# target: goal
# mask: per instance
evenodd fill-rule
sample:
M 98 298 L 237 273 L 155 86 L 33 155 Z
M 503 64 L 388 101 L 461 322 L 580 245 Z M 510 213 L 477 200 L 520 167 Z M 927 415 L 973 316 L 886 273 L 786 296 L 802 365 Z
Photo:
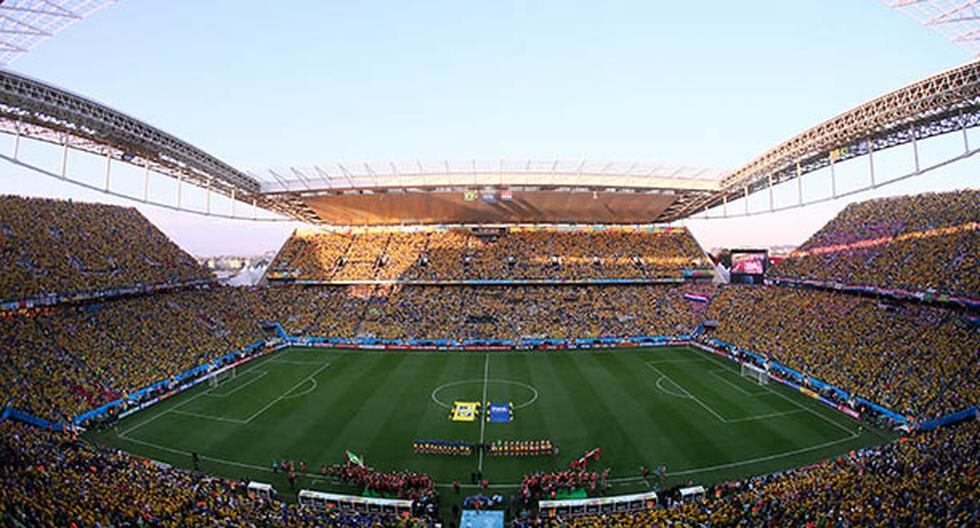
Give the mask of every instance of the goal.
M 769 380 L 768 372 L 762 368 L 747 362 L 743 362 L 741 365 L 741 376 L 753 379 L 760 385 L 767 385 Z
M 232 379 L 236 377 L 236 367 L 226 367 L 214 373 L 208 380 L 209 386 L 215 387 L 227 380 Z

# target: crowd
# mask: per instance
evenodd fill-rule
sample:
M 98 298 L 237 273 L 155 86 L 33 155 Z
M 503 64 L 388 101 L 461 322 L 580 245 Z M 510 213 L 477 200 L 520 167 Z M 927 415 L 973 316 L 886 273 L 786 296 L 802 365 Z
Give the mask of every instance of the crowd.
M 90 304 L 24 311 L 0 321 L 0 385 L 4 404 L 46 418 L 64 420 L 268 337 L 262 330 L 263 323 L 279 322 L 290 335 L 354 338 L 361 337 L 400 339 L 468 339 L 579 338 L 673 334 L 689 332 L 700 322 L 699 306 L 682 298 L 691 287 L 653 285 L 477 287 L 364 285 L 328 287 L 280 287 L 244 289 L 214 286 L 108 300 Z M 710 286 L 697 286 L 693 290 L 708 292 Z
M 960 312 L 925 305 L 888 303 L 870 298 L 786 287 L 622 285 L 596 286 L 511 286 L 507 287 L 366 285 L 326 287 L 282 287 L 243 289 L 212 287 L 113 300 L 83 306 L 51 309 L 0 321 L 0 382 L 5 404 L 48 418 L 68 418 L 180 372 L 263 339 L 262 322 L 279 322 L 291 335 L 436 340 L 553 339 L 686 334 L 706 318 L 720 322 L 713 336 L 773 359 L 789 367 L 895 411 L 922 420 L 959 410 L 977 402 L 980 367 L 972 356 L 980 347 L 976 326 Z M 713 298 L 708 306 L 682 298 L 690 290 Z
M 290 528 L 336 527 L 353 528 L 403 527 L 428 526 L 427 522 L 417 518 L 395 518 L 378 514 L 364 514 L 319 511 L 275 499 L 248 496 L 245 482 L 206 476 L 139 458 L 120 451 L 93 446 L 69 435 L 51 432 L 5 420 L 0 425 L 0 526 L 56 526 L 81 528 L 114 526 L 203 527 L 255 527 L 278 526 Z
M 674 489 L 662 493 L 657 508 L 636 513 L 592 515 L 569 518 L 524 517 L 513 521 L 514 528 L 639 528 L 676 526 L 721 527 L 792 526 L 805 527 L 965 527 L 980 524 L 980 424 L 975 419 L 963 424 L 913 435 L 892 443 L 851 453 L 824 463 L 742 481 L 725 483 L 710 488 L 705 499 L 693 502 L 681 502 Z
M 177 283 L 210 278 L 211 274 L 170 240 L 135 209 L 110 205 L 12 196 L 0 196 L 0 260 L 3 264 L 0 276 L 0 301 L 33 298 L 49 294 L 65 294 L 107 290 L 129 286 Z
M 976 297 L 980 292 L 980 190 L 964 190 L 959 191 L 877 199 L 849 205 L 789 257 L 770 269 L 769 276 L 802 279 L 832 280 L 847 283 L 921 291 L 929 290 Z
M 543 526 L 557 528 L 680 526 L 973 526 L 980 520 L 980 425 L 975 419 L 960 425 L 912 435 L 889 444 L 853 452 L 828 462 L 708 488 L 706 499 L 684 504 L 672 489 L 663 491 L 657 508 L 640 513 L 583 516 L 572 519 L 521 518 L 513 523 L 515 527 Z M 32 526 L 316 526 L 414 526 L 419 520 L 396 520 L 384 517 L 321 512 L 271 499 L 249 497 L 242 482 L 204 476 L 142 459 L 120 451 L 92 446 L 66 433 L 55 433 L 5 420 L 0 427 L 0 522 Z M 602 492 L 602 474 L 583 471 L 530 474 L 522 482 L 522 504 L 579 488 Z M 430 480 L 415 474 L 378 474 L 349 465 L 335 467 L 336 474 L 356 485 L 371 483 L 385 491 L 432 489 Z
M 373 286 L 298 288 L 271 288 L 254 293 L 261 298 L 257 309 L 263 311 L 262 319 L 280 321 L 291 334 L 336 337 L 365 337 L 391 339 L 451 339 L 592 338 L 617 336 L 672 335 L 693 330 L 700 321 L 702 305 L 684 299 L 683 294 L 690 291 L 711 292 L 712 286 L 615 285 L 597 286 L 510 286 L 506 287 L 381 285 Z
M 430 477 L 426 474 L 407 471 L 383 472 L 349 462 L 345 464 L 338 464 L 330 466 L 328 474 L 342 480 L 350 485 L 383 495 L 387 498 L 394 498 L 410 500 L 432 500 L 435 496 L 434 484 Z
M 977 360 L 980 338 L 977 326 L 962 312 L 924 305 L 887 303 L 876 299 L 816 290 L 769 286 L 728 286 L 718 290 L 709 307 L 708 317 L 720 322 L 713 336 L 752 352 L 765 356 L 795 370 L 902 414 L 923 420 L 958 411 L 980 402 L 980 364 Z
M 28 313 L 0 321 L 0 391 L 4 404 L 46 418 L 61 420 L 69 418 L 201 364 L 262 340 L 263 336 L 260 326 L 250 312 L 243 291 L 217 286 L 112 300 L 80 306 L 64 306 L 32 314 Z
M 522 479 L 520 492 L 521 504 L 526 505 L 533 504 L 533 501 L 540 499 L 554 499 L 563 494 L 568 494 L 577 491 L 586 491 L 591 497 L 604 490 L 608 483 L 608 468 L 601 472 L 589 471 L 583 468 L 546 473 L 538 472 L 526 475 Z
M 480 232 L 461 229 L 404 231 L 392 229 L 345 231 L 304 230 L 297 230 L 284 246 L 270 268 L 275 276 L 324 281 L 376 280 L 455 280 L 474 279 L 491 280 L 641 279 L 680 278 L 682 270 L 710 267 L 710 262 L 689 232 L 681 227 L 662 230 L 634 229 L 582 229 L 578 230 L 508 229 Z
M 66 419 L 265 338 L 263 323 L 278 322 L 292 335 L 438 340 L 612 337 L 685 334 L 706 318 L 719 322 L 712 335 L 920 421 L 965 408 L 980 401 L 980 334 L 969 314 L 944 308 L 795 288 L 693 285 L 431 286 L 367 284 L 354 286 L 229 288 L 212 286 L 7 313 L 0 320 L 0 404 L 56 420 Z M 527 521 L 540 526 L 762 525 L 977 525 L 978 428 L 975 421 L 957 428 L 926 433 L 824 464 L 717 487 L 706 502 L 676 505 L 668 492 L 665 506 L 639 515 Z M 394 280 L 661 278 L 681 276 L 681 270 L 709 265 L 687 230 L 515 230 L 429 230 L 297 231 L 280 252 L 270 272 L 317 280 Z M 2 422 L 0 448 L 0 521 L 11 519 L 23 525 L 92 526 L 154 525 L 159 526 L 389 526 L 392 519 L 321 514 L 279 502 L 247 497 L 239 482 L 204 477 L 84 443 L 75 438 Z M 5 262 L 0 278 L 0 300 L 115 288 L 137 284 L 177 283 L 210 276 L 133 209 L 49 200 L 0 197 L 0 250 Z M 789 258 L 771 269 L 771 275 L 978 294 L 978 191 L 965 191 L 872 201 L 850 206 Z M 330 473 L 350 484 L 389 496 L 433 500 L 433 482 L 425 475 L 407 472 L 384 473 L 349 464 L 330 467 Z M 606 479 L 593 471 L 573 470 L 525 477 L 522 499 L 551 498 L 570 490 L 602 491 Z M 685 300 L 685 292 L 711 299 L 709 304 Z

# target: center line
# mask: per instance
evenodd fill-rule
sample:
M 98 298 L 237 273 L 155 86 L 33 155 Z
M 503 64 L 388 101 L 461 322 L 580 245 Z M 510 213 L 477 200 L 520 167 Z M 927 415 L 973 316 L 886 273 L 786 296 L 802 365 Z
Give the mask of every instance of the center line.
M 485 364 L 483 382 L 483 391 L 481 403 L 482 412 L 480 414 L 479 418 L 481 422 L 478 471 L 482 472 L 483 456 L 483 447 L 485 430 L 486 418 L 485 414 L 488 412 L 486 399 L 487 395 L 488 370 L 489 362 L 489 353 L 486 353 L 485 358 Z

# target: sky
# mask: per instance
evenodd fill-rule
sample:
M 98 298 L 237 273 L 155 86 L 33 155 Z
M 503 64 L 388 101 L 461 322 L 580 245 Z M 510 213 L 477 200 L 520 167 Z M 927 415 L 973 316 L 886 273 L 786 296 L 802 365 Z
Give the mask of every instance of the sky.
M 11 69 L 100 101 L 192 143 L 236 167 L 249 170 L 337 161 L 555 159 L 651 162 L 735 168 L 796 133 L 881 94 L 971 59 L 967 53 L 877 0 L 779 0 L 672 2 L 630 1 L 339 1 L 183 1 L 121 0 L 50 39 L 11 65 Z M 949 168 L 827 204 L 741 219 L 685 221 L 706 248 L 799 244 L 853 199 L 980 186 L 980 155 Z M 195 255 L 254 254 L 276 250 L 297 224 L 221 220 L 142 205 L 140 209 L 182 247 Z M 0 192 L 133 204 L 37 176 L 9 164 L 0 171 Z M 897 152 L 878 166 L 879 180 L 907 173 L 911 154 Z M 69 169 L 81 178 L 101 179 L 101 164 L 73 153 Z M 123 191 L 142 186 L 141 173 L 118 169 L 114 182 Z M 841 177 L 843 186 L 862 181 L 866 162 L 856 161 Z M 39 146 L 30 155 L 55 170 L 60 152 Z M 962 146 L 962 138 L 948 137 L 927 148 L 936 155 Z M 805 181 L 809 197 L 826 191 L 827 179 L 816 175 Z M 153 182 L 153 196 L 170 199 L 172 183 Z M 777 192 L 779 199 L 794 200 L 795 186 Z M 186 202 L 201 205 L 202 195 L 187 191 Z M 768 196 L 756 196 L 750 203 L 765 209 Z M 10 148 L 9 138 L 0 140 L 0 152 Z

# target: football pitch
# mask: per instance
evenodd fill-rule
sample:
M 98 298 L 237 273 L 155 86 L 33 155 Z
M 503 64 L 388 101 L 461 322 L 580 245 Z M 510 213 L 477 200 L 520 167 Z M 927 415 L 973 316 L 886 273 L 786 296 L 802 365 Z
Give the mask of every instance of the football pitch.
M 666 465 L 668 485 L 690 481 L 702 483 L 741 478 L 818 461 L 892 438 L 891 433 L 860 426 L 858 422 L 773 381 L 768 386 L 740 376 L 737 364 L 691 347 L 542 351 L 387 351 L 287 348 L 238 367 L 234 376 L 214 386 L 204 384 L 118 422 L 112 429 L 88 433 L 94 440 L 173 465 L 192 467 L 191 452 L 200 453 L 200 469 L 214 474 L 272 483 L 287 498 L 304 488 L 347 493 L 361 493 L 320 475 L 320 466 L 346 462 L 347 449 L 361 456 L 368 466 L 384 471 L 407 469 L 429 473 L 440 486 L 449 486 L 455 479 L 467 487 L 472 473 L 480 469 L 495 491 L 510 492 L 527 472 L 562 470 L 588 450 L 601 447 L 601 459 L 589 468 L 609 469 L 613 494 L 649 490 L 655 481 L 654 469 Z M 476 453 L 466 457 L 413 453 L 413 439 L 480 441 L 549 439 L 560 448 L 557 456 L 501 457 Z M 511 403 L 514 420 L 504 423 L 450 421 L 450 408 L 455 401 Z M 290 489 L 283 473 L 273 474 L 272 460 L 304 461 L 308 472 L 299 476 L 295 491 Z M 646 482 L 640 477 L 641 465 L 652 469 Z

